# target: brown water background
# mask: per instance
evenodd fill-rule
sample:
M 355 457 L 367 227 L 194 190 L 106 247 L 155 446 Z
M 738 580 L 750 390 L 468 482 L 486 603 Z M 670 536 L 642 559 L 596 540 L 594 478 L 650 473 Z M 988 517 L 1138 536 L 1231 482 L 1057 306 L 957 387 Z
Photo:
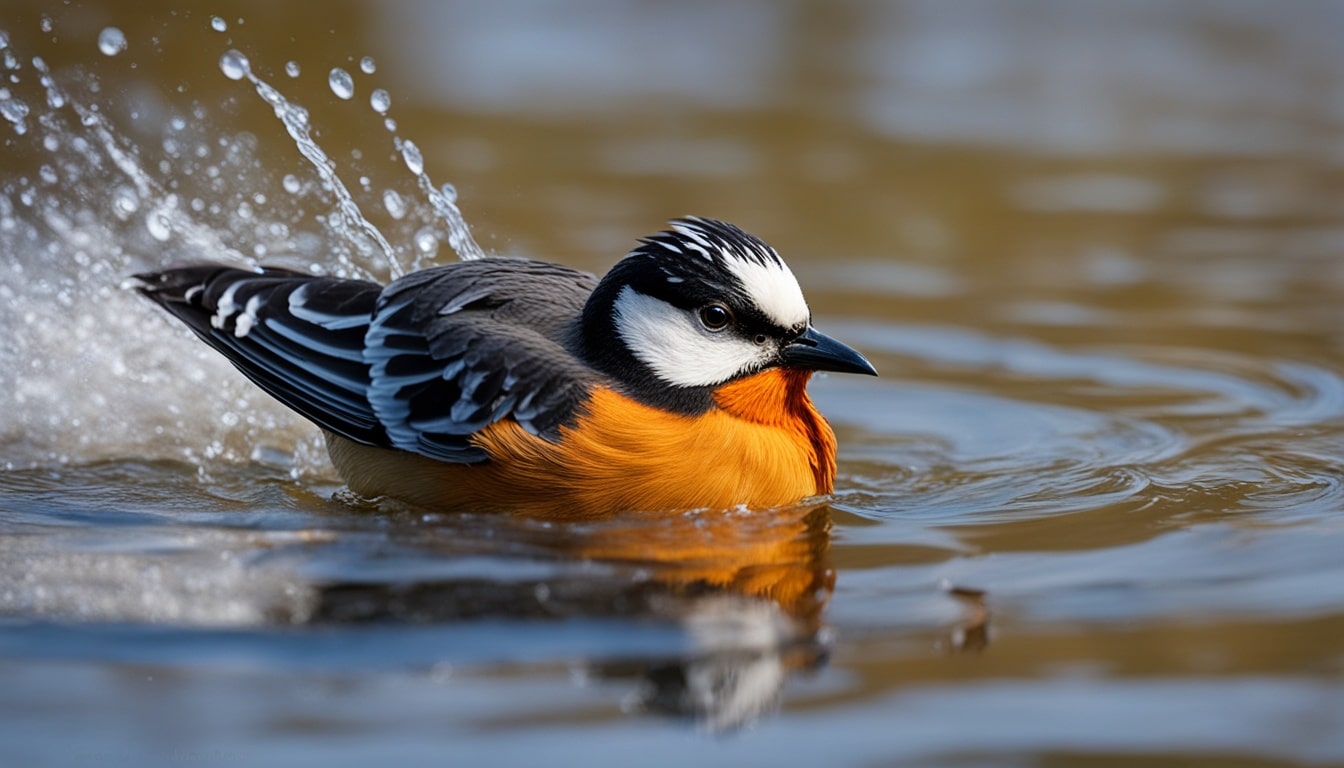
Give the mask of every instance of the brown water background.
M 1323 2 L 484 2 L 139 4 L 9 2 L 0 16 L 0 389 L 9 397 L 0 424 L 0 764 L 170 765 L 435 763 L 550 764 L 1286 765 L 1344 763 L 1344 24 L 1344 6 Z M 821 377 L 811 388 L 841 439 L 838 493 L 818 508 L 564 526 L 434 514 L 346 501 L 312 431 L 122 287 L 128 273 L 185 259 L 259 260 L 386 276 L 388 262 L 335 214 L 336 201 L 252 86 L 223 75 L 219 57 L 232 48 L 310 117 L 316 141 L 402 265 L 456 258 L 393 138 L 414 140 L 436 185 L 451 181 L 475 236 L 489 252 L 544 258 L 599 272 L 670 217 L 696 213 L 733 221 L 773 243 L 795 269 L 821 328 L 866 352 L 882 378 Z M 352 74 L 354 98 L 338 99 L 327 80 L 334 66 Z M 395 131 L 369 103 L 385 88 Z M 66 96 L 53 101 L 43 66 Z

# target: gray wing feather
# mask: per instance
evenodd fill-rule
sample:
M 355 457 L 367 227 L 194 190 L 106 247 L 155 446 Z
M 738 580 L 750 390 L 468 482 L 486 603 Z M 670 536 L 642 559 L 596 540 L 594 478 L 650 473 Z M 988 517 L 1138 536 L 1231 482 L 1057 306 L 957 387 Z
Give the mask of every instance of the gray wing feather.
M 568 338 L 597 279 L 592 275 L 540 262 L 496 258 L 416 273 L 392 284 L 382 293 L 365 338 L 364 356 L 370 367 L 369 400 L 394 446 L 447 461 L 470 462 L 485 460 L 484 452 L 468 443 L 469 436 L 492 423 L 511 417 L 531 433 L 553 440 L 560 426 L 571 420 L 597 376 L 568 350 Z

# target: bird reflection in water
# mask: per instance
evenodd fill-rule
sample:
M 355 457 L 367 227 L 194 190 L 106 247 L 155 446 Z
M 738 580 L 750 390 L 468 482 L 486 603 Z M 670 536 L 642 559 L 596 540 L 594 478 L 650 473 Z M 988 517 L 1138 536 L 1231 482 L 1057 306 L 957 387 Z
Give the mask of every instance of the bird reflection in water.
M 676 652 L 635 657 L 622 653 L 586 660 L 585 670 L 591 678 L 635 682 L 626 709 L 686 717 L 716 731 L 748 724 L 776 707 L 782 687 L 792 673 L 819 667 L 826 658 L 827 640 L 820 616 L 835 583 L 828 556 L 832 513 L 826 505 L 799 505 L 763 513 L 735 511 L 623 517 L 596 522 L 559 524 L 495 517 L 483 523 L 492 530 L 482 535 L 482 518 L 460 519 L 447 515 L 428 525 L 395 526 L 419 548 L 442 549 L 445 557 L 487 554 L 558 566 L 539 579 L 534 569 L 518 568 L 532 577 L 483 578 L 477 575 L 444 579 L 324 584 L 309 621 L 322 623 L 384 621 L 423 623 L 489 619 L 534 620 L 612 619 L 662 623 L 675 629 L 682 639 Z

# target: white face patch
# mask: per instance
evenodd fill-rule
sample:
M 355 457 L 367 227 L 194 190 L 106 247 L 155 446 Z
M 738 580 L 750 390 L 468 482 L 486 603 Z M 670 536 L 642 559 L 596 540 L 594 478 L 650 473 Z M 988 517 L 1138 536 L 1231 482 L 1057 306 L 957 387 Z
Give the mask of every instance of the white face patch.
M 781 328 L 793 328 L 810 321 L 810 312 L 796 279 L 774 250 L 760 240 L 723 223 L 692 217 L 671 222 L 671 231 L 682 237 L 682 245 L 720 263 L 735 276 L 758 309 Z M 668 246 L 664 240 L 654 240 L 657 244 Z M 709 256 L 712 250 L 716 258 Z
M 725 265 L 738 279 L 753 302 L 772 322 L 782 328 L 791 328 L 806 324 L 810 319 L 810 311 L 797 280 L 787 266 L 781 262 L 765 264 L 742 260 L 729 255 L 724 261 Z
M 692 387 L 717 385 L 743 373 L 761 369 L 776 355 L 773 345 L 759 345 L 725 331 L 716 333 L 703 328 L 694 314 L 625 286 L 614 303 L 616 330 L 632 353 L 662 380 L 673 385 Z

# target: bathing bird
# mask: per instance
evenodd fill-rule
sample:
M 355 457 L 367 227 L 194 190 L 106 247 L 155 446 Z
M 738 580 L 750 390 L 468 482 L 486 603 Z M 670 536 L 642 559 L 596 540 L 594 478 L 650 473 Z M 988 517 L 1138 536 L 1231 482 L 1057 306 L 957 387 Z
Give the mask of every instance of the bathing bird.
M 836 437 L 805 389 L 814 371 L 877 374 L 863 355 L 812 327 L 810 310 L 794 274 L 771 246 L 734 225 L 703 217 L 674 219 L 666 230 L 644 238 L 602 278 L 557 264 L 521 258 L 494 257 L 423 269 L 384 285 L 369 281 L 321 276 L 270 267 L 257 271 L 216 264 L 191 265 L 137 275 L 140 292 L 179 319 L 259 387 L 321 428 L 334 466 L 353 493 L 443 510 L 515 513 L 556 518 L 594 518 L 625 512 L 777 507 L 834 491 Z

